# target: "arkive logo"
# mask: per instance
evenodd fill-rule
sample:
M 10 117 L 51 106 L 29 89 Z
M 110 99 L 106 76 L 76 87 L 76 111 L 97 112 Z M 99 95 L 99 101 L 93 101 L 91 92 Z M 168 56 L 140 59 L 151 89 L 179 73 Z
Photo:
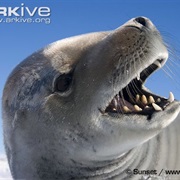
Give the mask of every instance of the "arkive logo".
M 26 4 L 22 3 L 20 7 L 1 7 L 0 5 L 0 16 L 9 17 L 15 16 L 17 17 L 21 17 L 28 16 L 32 17 L 36 15 L 40 16 L 41 17 L 47 17 L 51 15 L 51 11 L 49 7 L 38 7 L 30 8 L 24 5 Z

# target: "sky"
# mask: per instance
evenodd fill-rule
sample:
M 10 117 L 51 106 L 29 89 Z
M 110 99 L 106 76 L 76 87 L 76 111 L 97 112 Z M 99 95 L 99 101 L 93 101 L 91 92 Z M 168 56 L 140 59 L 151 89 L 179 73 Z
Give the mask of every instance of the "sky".
M 27 6 L 31 13 L 34 8 L 47 7 L 50 9 L 50 23 L 26 23 L 20 22 L 4 23 L 0 22 L 0 99 L 2 99 L 2 93 L 4 85 L 8 76 L 15 66 L 29 55 L 52 42 L 68 37 L 85 33 L 100 31 L 105 31 L 112 30 L 120 26 L 131 18 L 139 16 L 145 16 L 151 19 L 152 21 L 160 31 L 165 41 L 169 45 L 170 56 L 169 61 L 164 68 L 153 75 L 147 82 L 147 87 L 156 93 L 167 97 L 171 90 L 174 94 L 176 99 L 180 99 L 180 75 L 179 71 L 180 65 L 180 55 L 179 57 L 180 49 L 180 24 L 179 20 L 180 14 L 180 0 L 101 0 L 40 0 L 0 0 L 0 7 L 20 7 L 20 11 Z M 0 155 L 4 153 L 2 131 L 2 119 L 0 115 Z M 34 19 L 39 18 L 38 11 L 35 11 Z M 26 10 L 24 19 L 29 17 Z M 0 20 L 5 17 L 0 13 Z M 1 112 L 1 105 L 0 107 L 0 114 Z M 18 12 L 20 14 L 19 9 Z

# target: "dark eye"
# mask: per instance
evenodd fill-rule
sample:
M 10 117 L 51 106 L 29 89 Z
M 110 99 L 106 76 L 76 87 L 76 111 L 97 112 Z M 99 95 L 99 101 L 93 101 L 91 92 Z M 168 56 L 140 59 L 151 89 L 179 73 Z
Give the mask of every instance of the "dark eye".
M 71 73 L 66 74 L 62 74 L 58 77 L 57 78 L 55 81 L 55 86 L 54 84 L 55 91 L 57 91 L 61 93 L 65 92 L 69 90 L 72 83 L 73 75 L 72 71 Z

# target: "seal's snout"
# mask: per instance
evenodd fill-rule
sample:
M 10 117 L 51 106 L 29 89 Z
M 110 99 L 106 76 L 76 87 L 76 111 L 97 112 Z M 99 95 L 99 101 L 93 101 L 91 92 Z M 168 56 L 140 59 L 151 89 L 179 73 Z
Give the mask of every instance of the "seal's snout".
M 146 27 L 147 25 L 147 23 L 146 18 L 142 17 L 139 17 L 135 18 L 135 21 Z
M 151 29 L 155 27 L 154 26 L 153 24 L 148 18 L 144 17 L 138 17 L 134 19 L 134 22 L 139 24 L 144 27 Z
M 153 30 L 157 31 L 157 28 L 156 30 L 155 26 L 150 19 L 149 19 L 145 17 L 141 16 L 139 17 L 133 18 L 126 23 L 125 22 L 125 26 L 132 26 L 140 28 L 140 29 L 145 28 L 149 29 L 155 31 Z

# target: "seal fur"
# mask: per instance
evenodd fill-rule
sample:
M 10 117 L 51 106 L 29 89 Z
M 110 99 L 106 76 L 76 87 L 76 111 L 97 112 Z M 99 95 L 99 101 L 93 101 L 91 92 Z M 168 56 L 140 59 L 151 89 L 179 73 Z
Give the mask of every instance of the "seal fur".
M 113 111 L 114 104 L 112 102 L 119 92 L 125 93 L 125 88 L 131 85 L 140 83 L 140 87 L 152 72 L 149 71 L 155 66 L 153 72 L 158 69 L 157 64 L 163 66 L 169 56 L 166 48 L 158 31 L 149 19 L 142 17 L 138 17 L 131 20 L 113 31 L 93 33 L 74 37 L 58 41 L 31 55 L 16 67 L 9 77 L 5 86 L 3 96 L 3 115 L 4 139 L 6 151 L 13 179 L 127 179 L 131 178 L 138 179 L 141 175 L 135 176 L 126 172 L 127 169 L 141 168 L 144 169 L 180 168 L 178 158 L 173 155 L 167 156 L 169 144 L 171 141 L 173 150 L 178 154 L 179 143 L 178 122 L 171 124 L 177 116 L 180 109 L 179 102 L 175 100 L 169 103 L 167 99 L 152 94 L 143 88 L 139 90 L 155 97 L 159 97 L 165 103 L 163 111 L 155 111 L 151 107 L 147 114 L 144 109 L 145 115 L 135 111 L 125 96 L 121 98 L 118 105 L 122 104 L 123 100 L 132 113 L 127 113 L 120 108 Z M 138 80 L 139 76 L 142 83 Z

